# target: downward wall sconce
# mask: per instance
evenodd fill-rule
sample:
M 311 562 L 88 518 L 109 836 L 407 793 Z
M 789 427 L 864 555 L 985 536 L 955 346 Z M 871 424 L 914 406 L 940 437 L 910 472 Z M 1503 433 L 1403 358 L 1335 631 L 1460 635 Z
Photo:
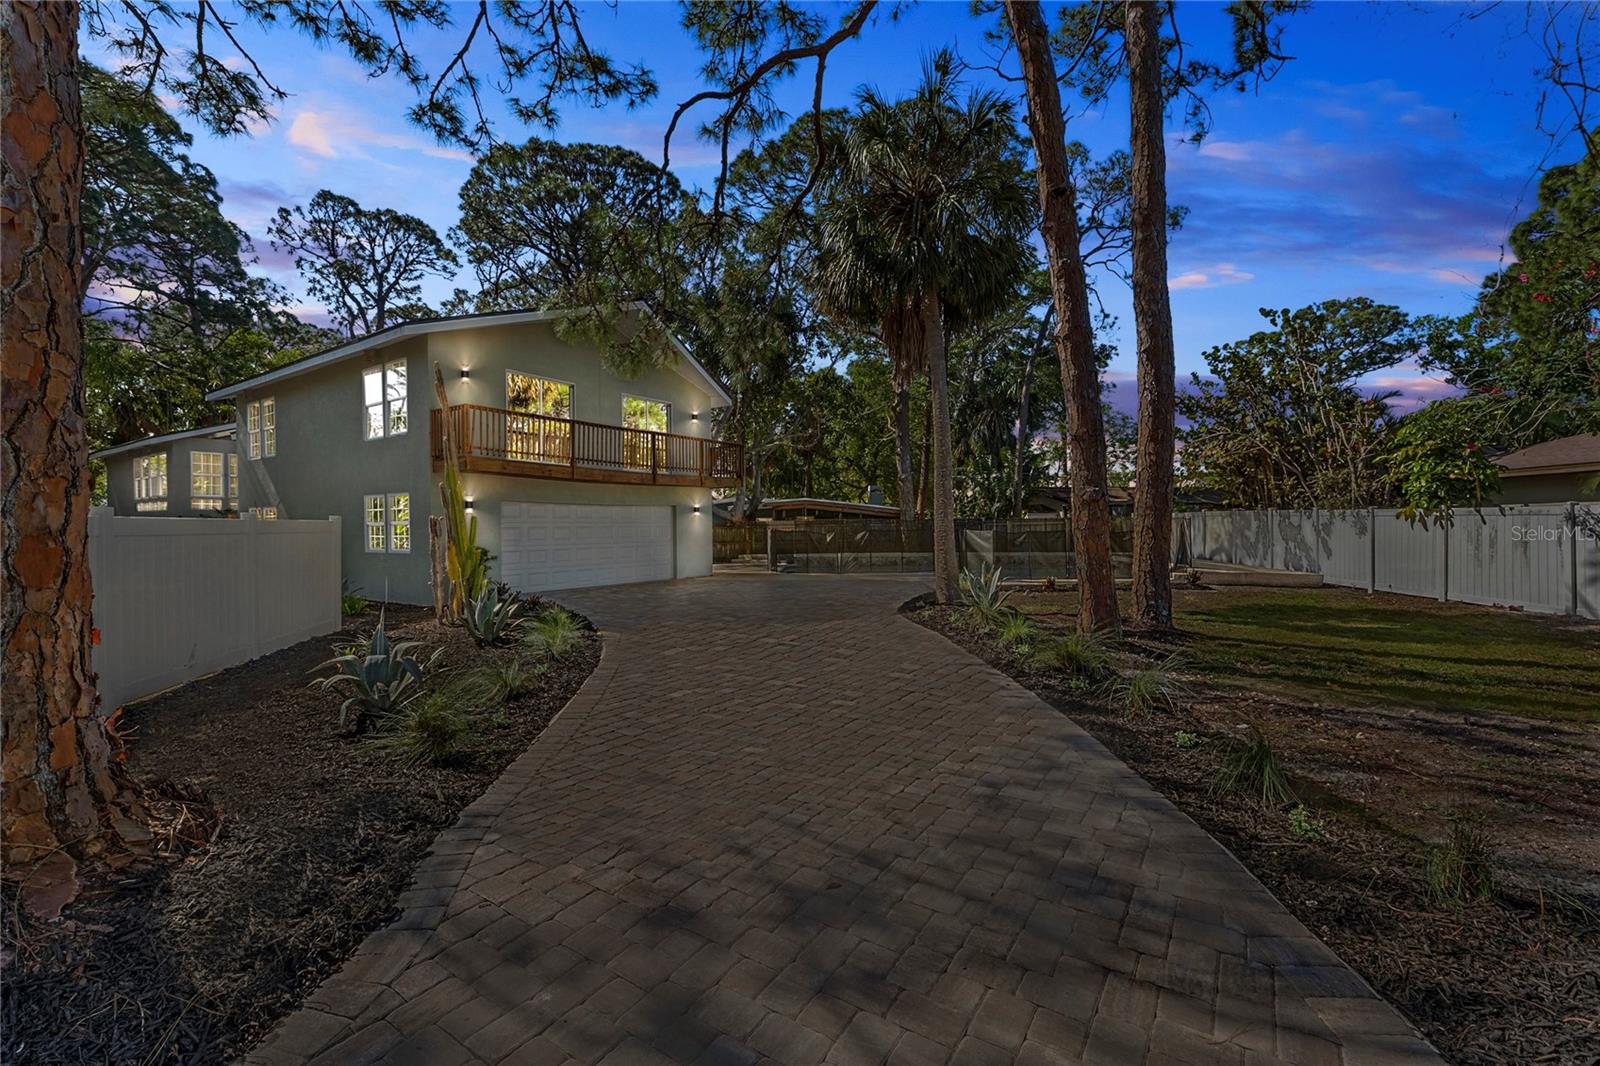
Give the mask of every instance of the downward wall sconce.
M 468 368 L 462 367 L 460 371 L 460 378 L 467 381 L 470 377 L 470 372 Z
M 699 412 L 692 412 L 690 416 L 691 422 L 699 422 Z
M 464 509 L 468 512 L 474 511 L 474 498 L 470 496 L 466 496 L 464 499 Z
M 692 508 L 692 512 L 695 514 L 701 513 L 701 505 L 695 504 Z

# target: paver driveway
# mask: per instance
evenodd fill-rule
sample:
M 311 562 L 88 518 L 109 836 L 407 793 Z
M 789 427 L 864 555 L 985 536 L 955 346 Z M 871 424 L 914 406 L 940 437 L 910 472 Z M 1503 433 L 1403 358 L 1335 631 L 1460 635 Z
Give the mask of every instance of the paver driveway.
M 1276 902 L 1227 852 L 1080 729 L 1001 674 L 895 612 L 922 585 L 902 578 L 730 576 L 562 595 L 605 630 L 604 660 L 544 736 L 433 847 L 395 925 L 376 934 L 251 1056 L 257 1063 L 404 1063 L 841 1062 L 1341 1063 L 1438 1061 L 1407 1024 Z

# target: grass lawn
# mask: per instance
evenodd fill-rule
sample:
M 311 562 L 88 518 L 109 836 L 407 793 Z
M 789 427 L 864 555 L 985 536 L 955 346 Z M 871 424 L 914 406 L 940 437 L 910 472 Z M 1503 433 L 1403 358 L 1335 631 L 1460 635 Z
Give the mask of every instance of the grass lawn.
M 1280 589 L 1230 588 L 1175 592 L 1175 622 L 1188 638 L 1182 653 L 1190 668 L 1220 686 L 1279 692 L 1315 699 L 1516 715 L 1600 724 L 1600 625 L 1479 607 L 1346 589 Z M 1017 605 L 1032 616 L 1071 613 L 1077 605 L 1071 593 L 1022 596 Z

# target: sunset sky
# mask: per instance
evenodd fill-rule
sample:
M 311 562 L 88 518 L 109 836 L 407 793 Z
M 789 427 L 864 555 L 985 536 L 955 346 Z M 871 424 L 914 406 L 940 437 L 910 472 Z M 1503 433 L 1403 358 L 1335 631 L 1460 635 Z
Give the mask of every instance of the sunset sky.
M 1169 121 L 1170 199 L 1189 208 L 1188 222 L 1171 240 L 1171 282 L 1180 377 L 1204 368 L 1203 350 L 1257 329 L 1259 307 L 1297 307 L 1320 299 L 1363 295 L 1419 313 L 1459 313 L 1468 307 L 1480 279 L 1500 261 L 1506 232 L 1533 204 L 1540 168 L 1575 157 L 1576 142 L 1554 142 L 1536 127 L 1539 55 L 1524 35 L 1522 5 L 1503 5 L 1471 19 L 1466 9 L 1446 5 L 1321 3 L 1289 19 L 1283 45 L 1295 59 L 1259 92 L 1217 94 L 1210 136 L 1198 146 L 1184 142 L 1182 126 Z M 257 60 L 288 93 L 271 124 L 245 138 L 219 139 L 197 131 L 193 156 L 218 174 L 228 215 L 255 238 L 260 270 L 297 293 L 296 311 L 317 318 L 290 263 L 267 244 L 264 222 L 279 205 L 304 204 L 320 188 L 418 215 L 443 233 L 457 220 L 457 190 L 473 163 L 466 151 L 436 144 L 404 119 L 413 92 L 396 78 L 371 80 L 350 60 L 282 28 L 241 35 Z M 623 144 L 658 160 L 665 124 L 675 104 L 697 90 L 700 58 L 672 3 L 625 2 L 585 9 L 585 32 L 618 60 L 645 63 L 661 83 L 656 101 L 635 111 L 565 104 L 559 139 Z M 864 83 L 894 95 L 910 89 L 929 50 L 949 45 L 975 66 L 992 65 L 997 56 L 985 33 L 998 27 L 997 16 L 972 14 L 967 2 L 926 2 L 877 19 L 858 41 L 841 46 L 829 64 L 826 103 L 844 107 Z M 1092 113 L 1078 105 L 1067 132 L 1100 156 L 1127 143 L 1126 98 L 1120 94 Z M 1224 57 L 1229 33 L 1221 6 L 1195 2 L 1179 6 L 1190 53 Z M 1130 381 L 1133 366 L 1130 300 L 1122 282 L 1102 277 L 1098 291 L 1120 321 L 1112 380 Z M 715 172 L 715 152 L 680 136 L 671 167 L 686 184 L 706 186 Z M 1410 404 L 1445 388 L 1404 368 L 1369 384 L 1404 390 Z M 427 38 L 423 54 L 436 69 L 459 42 L 462 27 Z M 793 114 L 810 106 L 804 77 L 780 96 Z M 474 287 L 466 269 L 459 280 L 430 283 L 425 296 L 436 303 L 457 284 Z M 970 77 L 1020 95 L 1020 86 L 978 69 Z M 499 136 L 519 140 L 533 133 L 502 115 Z M 1132 402 L 1130 384 L 1118 390 L 1119 407 Z M 843 6 L 817 5 L 835 20 Z

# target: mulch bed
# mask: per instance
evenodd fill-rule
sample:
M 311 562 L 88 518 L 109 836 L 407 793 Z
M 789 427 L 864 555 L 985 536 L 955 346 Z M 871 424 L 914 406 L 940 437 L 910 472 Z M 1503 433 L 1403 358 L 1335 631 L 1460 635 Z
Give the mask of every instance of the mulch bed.
M 1465 1064 L 1600 1064 L 1600 874 L 1593 862 L 1600 793 L 1595 786 L 1595 730 L 1581 726 L 1467 716 L 1426 715 L 1400 709 L 1338 707 L 1277 695 L 1253 695 L 1196 687 L 1177 713 L 1129 715 L 1071 687 L 1060 673 L 1036 668 L 968 622 L 959 610 L 912 604 L 909 616 L 1015 678 L 1092 734 L 1228 848 L 1304 923 L 1411 1020 L 1450 1061 Z M 1421 855 L 1442 821 L 1441 796 L 1449 789 L 1470 800 L 1500 850 L 1495 899 L 1455 910 L 1434 905 L 1426 894 Z M 1301 798 L 1322 822 L 1323 838 L 1309 842 L 1291 833 L 1287 813 L 1217 793 L 1210 787 L 1222 751 L 1244 722 L 1256 726 L 1273 742 Z M 1173 649 L 1171 639 L 1142 641 L 1134 635 L 1130 647 L 1155 656 Z M 1524 780 L 1518 765 L 1530 754 L 1543 765 L 1536 785 Z M 1192 749 L 1176 746 L 1178 729 L 1205 739 Z M 1546 793 L 1537 806 L 1527 803 L 1530 786 Z
M 330 657 L 331 637 L 315 639 L 181 687 L 126 710 L 130 767 L 150 794 L 183 858 L 95 871 L 59 921 L 40 922 L 18 907 L 14 890 L 5 892 L 4 1062 L 130 1064 L 226 1062 L 245 1051 L 349 956 L 365 936 L 397 915 L 396 900 L 433 839 L 536 737 L 590 675 L 599 657 L 599 637 L 587 629 L 584 644 L 568 661 L 552 665 L 535 689 L 478 718 L 465 748 L 441 764 L 410 767 L 339 731 L 337 696 L 307 687 L 308 674 Z M 520 649 L 479 649 L 461 628 L 439 626 L 424 609 L 390 606 L 386 617 L 392 635 L 444 648 L 442 666 L 474 666 L 516 658 Z M 373 608 L 346 625 L 346 633 L 372 628 L 378 611 Z

